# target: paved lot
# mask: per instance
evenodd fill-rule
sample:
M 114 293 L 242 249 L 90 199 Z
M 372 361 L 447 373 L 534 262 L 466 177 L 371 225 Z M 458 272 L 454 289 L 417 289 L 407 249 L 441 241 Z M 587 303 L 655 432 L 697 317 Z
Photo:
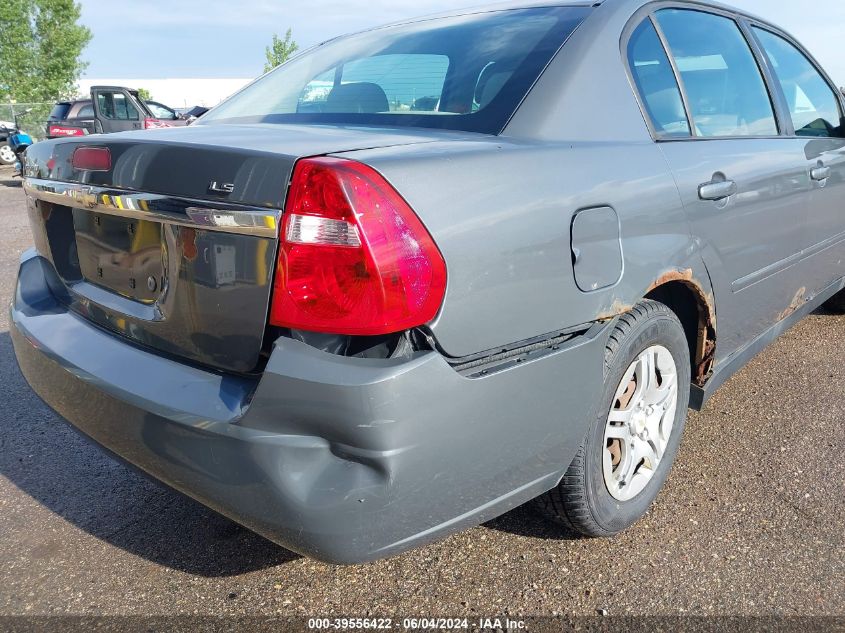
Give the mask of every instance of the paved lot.
M 611 540 L 574 540 L 549 527 L 529 509 L 519 509 L 496 521 L 394 559 L 360 567 L 332 567 L 298 557 L 113 462 L 66 427 L 28 388 L 15 366 L 4 307 L 0 321 L 0 614 L 131 614 L 488 615 L 595 614 L 600 608 L 614 614 L 845 615 L 845 392 L 845 318 L 819 313 L 805 320 L 722 389 L 703 414 L 691 416 L 678 463 L 664 492 L 648 517 L 628 533 Z M 18 255 L 30 244 L 21 188 L 9 185 L 9 171 L 0 171 L 0 304 L 9 304 Z

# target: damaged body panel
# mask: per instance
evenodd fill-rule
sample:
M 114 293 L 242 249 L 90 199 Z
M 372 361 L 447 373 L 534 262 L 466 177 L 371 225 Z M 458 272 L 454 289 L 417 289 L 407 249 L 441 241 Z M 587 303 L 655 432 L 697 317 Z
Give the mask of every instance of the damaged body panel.
M 581 427 L 559 428 L 557 412 L 567 410 L 577 419 L 587 419 L 600 384 L 588 377 L 598 375 L 607 331 L 605 327 L 571 340 L 554 352 L 524 363 L 520 367 L 473 380 L 459 375 L 437 352 L 417 352 L 400 359 L 342 358 L 289 338 L 280 338 L 260 380 L 227 376 L 177 363 L 126 344 L 77 317 L 53 297 L 48 284 L 50 264 L 31 250 L 22 260 L 16 304 L 12 311 L 13 341 L 22 372 L 40 396 L 88 436 L 142 470 L 263 535 L 300 553 L 332 562 L 358 562 L 386 556 L 492 518 L 526 502 L 556 484 L 580 444 Z M 488 459 L 503 445 L 510 445 L 508 460 Z M 515 431 L 526 440 L 519 445 L 510 443 Z M 139 380 L 139 376 L 157 376 L 156 380 Z

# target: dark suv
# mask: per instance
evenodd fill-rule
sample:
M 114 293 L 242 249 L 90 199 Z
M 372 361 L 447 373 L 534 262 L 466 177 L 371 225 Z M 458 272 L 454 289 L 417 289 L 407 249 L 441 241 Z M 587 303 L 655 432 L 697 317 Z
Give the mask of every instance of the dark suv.
M 124 131 L 186 125 L 186 121 L 172 109 L 159 103 L 151 101 L 147 102 L 140 98 L 137 91 L 122 87 L 96 86 L 91 89 L 91 99 L 58 102 L 50 113 L 46 127 L 47 138 L 55 138 L 85 136 L 90 134 L 119 132 Z

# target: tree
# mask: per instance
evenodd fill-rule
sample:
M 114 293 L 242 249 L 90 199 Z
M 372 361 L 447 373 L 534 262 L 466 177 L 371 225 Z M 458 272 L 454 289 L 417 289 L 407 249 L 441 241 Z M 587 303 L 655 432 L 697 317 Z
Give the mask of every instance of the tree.
M 152 101 L 152 96 L 148 89 L 143 88 L 138 88 L 137 90 L 139 98 L 143 101 Z
M 78 23 L 82 8 L 73 0 L 1 0 L 0 5 L 0 102 L 45 102 L 73 96 L 77 81 L 86 65 L 80 60 L 80 55 L 91 39 L 91 31 Z
M 264 68 L 264 72 L 266 73 L 287 61 L 299 48 L 298 44 L 292 39 L 292 30 L 288 29 L 283 40 L 274 33 L 272 43 L 265 51 L 267 61 Z

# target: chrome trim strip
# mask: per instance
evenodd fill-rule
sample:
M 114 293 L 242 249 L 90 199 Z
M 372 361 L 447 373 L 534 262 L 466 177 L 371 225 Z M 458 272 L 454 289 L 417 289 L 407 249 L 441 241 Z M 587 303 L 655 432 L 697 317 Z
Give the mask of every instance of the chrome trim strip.
M 32 178 L 25 178 L 23 185 L 26 194 L 33 198 L 60 205 L 86 209 L 105 214 L 182 226 L 203 230 L 276 239 L 282 211 L 277 209 L 266 209 L 136 192 L 118 189 Z

